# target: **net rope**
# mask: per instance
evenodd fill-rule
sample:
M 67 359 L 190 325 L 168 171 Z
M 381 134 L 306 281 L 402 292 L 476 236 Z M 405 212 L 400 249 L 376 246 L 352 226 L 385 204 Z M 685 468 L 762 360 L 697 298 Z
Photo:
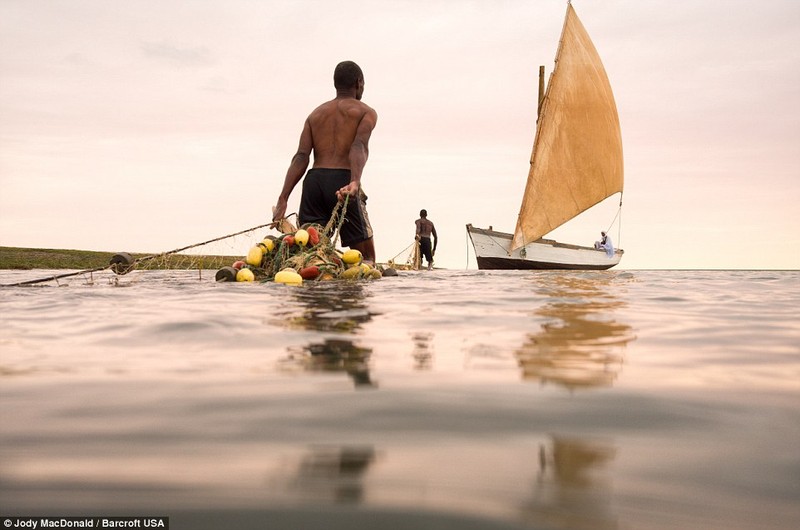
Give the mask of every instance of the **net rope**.
M 90 285 L 95 282 L 95 273 L 110 271 L 119 274 L 126 274 L 134 270 L 188 270 L 219 269 L 232 264 L 243 251 L 264 238 L 255 236 L 256 231 L 267 229 L 275 229 L 284 234 L 296 231 L 293 224 L 287 219 L 297 215 L 293 213 L 287 217 L 163 252 L 148 255 L 121 253 L 114 255 L 110 264 L 40 277 L 35 279 L 0 285 L 0 287 L 11 287 L 33 285 L 68 278 L 83 276 L 85 283 Z M 335 246 L 344 222 L 349 196 L 345 196 L 344 200 L 338 202 L 332 213 L 330 220 L 324 228 L 320 226 L 321 242 L 315 248 L 292 253 L 282 239 L 279 247 L 278 258 L 272 261 L 266 273 L 269 278 L 286 266 L 295 267 L 305 266 L 316 258 L 332 268 L 340 266 L 334 259 L 336 255 Z M 130 258 L 130 262 L 125 261 L 114 264 L 113 260 L 122 255 Z

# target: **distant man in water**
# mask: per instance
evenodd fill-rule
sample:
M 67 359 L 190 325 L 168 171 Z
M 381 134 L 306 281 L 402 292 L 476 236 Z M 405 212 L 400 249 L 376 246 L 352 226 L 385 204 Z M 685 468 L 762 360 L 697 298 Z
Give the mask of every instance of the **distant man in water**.
M 336 66 L 334 73 L 335 98 L 318 106 L 306 119 L 301 135 L 298 148 L 287 171 L 283 187 L 273 211 L 273 221 L 278 221 L 285 216 L 289 196 L 307 169 L 312 151 L 314 156 L 313 166 L 305 176 L 298 215 L 299 224 L 312 223 L 327 224 L 337 203 L 349 195 L 345 219 L 340 232 L 342 245 L 361 251 L 365 261 L 376 262 L 373 235 L 366 209 L 367 197 L 361 187 L 362 174 L 369 155 L 368 142 L 377 121 L 377 112 L 360 101 L 364 90 L 364 76 L 359 66 L 351 61 L 343 61 Z
M 438 237 L 433 222 L 427 219 L 427 211 L 423 208 L 420 212 L 420 218 L 415 221 L 416 227 L 416 235 L 415 239 L 420 242 L 420 253 L 426 258 L 428 270 L 431 270 L 433 266 L 433 259 L 438 241 Z M 431 234 L 433 237 L 433 246 L 431 246 Z

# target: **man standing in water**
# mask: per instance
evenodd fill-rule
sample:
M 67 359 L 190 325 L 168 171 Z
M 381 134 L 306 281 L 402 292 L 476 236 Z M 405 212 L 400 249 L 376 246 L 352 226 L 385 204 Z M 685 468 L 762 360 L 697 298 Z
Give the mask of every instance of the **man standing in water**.
M 427 267 L 430 271 L 433 266 L 433 258 L 438 242 L 438 238 L 434 224 L 427 217 L 427 211 L 423 208 L 420 212 L 420 219 L 415 221 L 416 227 L 416 239 L 420 244 L 420 252 L 426 259 L 428 264 Z M 431 235 L 433 235 L 433 245 L 431 248 Z
M 349 195 L 345 217 L 340 233 L 342 245 L 361 251 L 365 261 L 376 262 L 372 229 L 370 225 L 365 205 L 367 198 L 361 187 L 362 173 L 369 154 L 368 142 L 377 121 L 377 112 L 360 101 L 364 90 L 364 76 L 359 66 L 350 60 L 337 64 L 334 74 L 335 99 L 324 103 L 311 112 L 304 124 L 298 148 L 287 171 L 283 187 L 273 211 L 273 221 L 278 221 L 285 216 L 289 196 L 307 169 L 312 151 L 314 156 L 313 166 L 306 175 L 303 185 L 298 217 L 299 224 L 312 223 L 327 224 L 337 203 Z

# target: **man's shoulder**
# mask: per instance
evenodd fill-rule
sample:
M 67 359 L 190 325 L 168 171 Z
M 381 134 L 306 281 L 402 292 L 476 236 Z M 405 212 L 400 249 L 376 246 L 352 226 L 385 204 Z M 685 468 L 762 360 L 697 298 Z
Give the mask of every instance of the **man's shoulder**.
M 313 121 L 317 117 L 323 115 L 329 114 L 334 106 L 334 101 L 332 100 L 320 104 L 311 111 L 307 117 L 307 121 Z
M 358 102 L 362 104 L 367 111 L 368 112 L 372 113 L 377 115 L 377 113 L 374 108 L 373 108 L 365 103 L 361 102 Z
M 313 119 L 320 116 L 330 115 L 339 112 L 343 112 L 348 115 L 362 117 L 369 114 L 373 119 L 377 119 L 377 112 L 368 105 L 358 100 L 352 98 L 344 99 L 335 98 L 335 99 L 324 102 L 316 107 L 309 115 L 309 119 Z
M 355 99 L 348 99 L 344 100 L 339 100 L 339 105 L 343 106 L 348 113 L 352 113 L 360 117 L 369 116 L 376 120 L 377 116 L 377 112 L 371 107 L 362 101 Z
M 354 100 L 354 106 L 352 107 L 356 112 L 362 116 L 370 116 L 373 120 L 377 119 L 377 112 L 371 107 L 365 103 L 359 100 Z

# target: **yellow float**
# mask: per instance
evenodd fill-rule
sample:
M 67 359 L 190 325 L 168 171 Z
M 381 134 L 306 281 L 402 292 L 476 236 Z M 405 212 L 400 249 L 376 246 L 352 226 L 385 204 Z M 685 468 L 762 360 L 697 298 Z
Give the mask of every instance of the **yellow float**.
M 277 273 L 274 278 L 274 282 L 295 286 L 299 286 L 303 284 L 303 279 L 294 269 L 290 268 L 285 268 Z
M 247 264 L 256 267 L 260 267 L 262 262 L 263 256 L 263 248 L 257 245 L 250 249 L 245 260 Z
M 250 269 L 246 268 L 242 268 L 237 272 L 236 277 L 236 282 L 251 282 L 255 280 L 254 273 Z
M 344 279 L 352 280 L 360 278 L 362 274 L 362 269 L 358 266 L 354 266 L 347 269 L 340 273 L 339 278 Z
M 271 252 L 275 249 L 275 244 L 274 240 L 270 239 L 264 239 L 260 244 L 259 242 L 259 246 L 263 246 L 263 249 L 264 247 L 266 253 Z
M 300 229 L 295 232 L 294 237 L 296 243 L 302 247 L 306 246 L 309 240 L 309 232 L 303 229 Z
M 351 265 L 356 264 L 360 264 L 362 260 L 362 256 L 361 252 L 355 249 L 349 249 L 343 253 L 341 259 L 346 263 Z

